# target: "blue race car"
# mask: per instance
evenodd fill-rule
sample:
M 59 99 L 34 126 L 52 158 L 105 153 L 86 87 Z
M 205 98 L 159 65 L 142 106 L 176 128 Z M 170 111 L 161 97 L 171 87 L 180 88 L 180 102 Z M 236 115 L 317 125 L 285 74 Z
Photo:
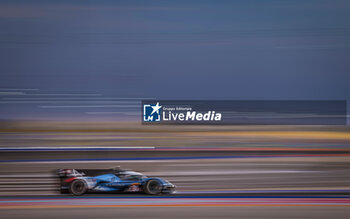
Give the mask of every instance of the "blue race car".
M 60 178 L 60 189 L 61 193 L 69 193 L 75 195 L 82 195 L 86 193 L 114 192 L 119 193 L 145 193 L 151 195 L 157 195 L 163 193 L 172 194 L 176 192 L 175 190 L 176 186 L 168 181 L 161 178 L 148 177 L 140 173 L 127 170 L 123 170 L 119 168 L 114 168 L 112 169 L 59 169 L 58 174 Z

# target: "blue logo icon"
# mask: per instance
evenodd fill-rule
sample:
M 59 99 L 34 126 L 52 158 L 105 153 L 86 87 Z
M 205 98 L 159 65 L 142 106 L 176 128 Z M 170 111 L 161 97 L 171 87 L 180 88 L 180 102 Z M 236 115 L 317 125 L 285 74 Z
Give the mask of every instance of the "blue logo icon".
M 143 107 L 143 121 L 146 122 L 156 122 L 161 121 L 161 110 L 162 106 L 159 105 L 159 102 L 156 103 L 158 104 L 144 104 Z

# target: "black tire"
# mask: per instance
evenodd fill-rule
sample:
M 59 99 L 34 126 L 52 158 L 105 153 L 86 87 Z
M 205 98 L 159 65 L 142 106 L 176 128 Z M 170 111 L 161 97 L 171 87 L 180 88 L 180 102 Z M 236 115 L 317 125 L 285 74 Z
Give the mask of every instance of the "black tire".
M 69 188 L 69 192 L 74 195 L 79 196 L 84 194 L 85 192 L 86 194 L 87 189 L 87 185 L 84 180 L 81 180 L 77 179 L 79 180 L 75 180 L 70 184 Z
M 160 194 L 162 190 L 162 186 L 161 184 L 158 180 L 154 180 L 152 179 L 148 181 L 147 182 L 144 186 L 144 192 L 147 194 L 151 195 L 155 195 Z

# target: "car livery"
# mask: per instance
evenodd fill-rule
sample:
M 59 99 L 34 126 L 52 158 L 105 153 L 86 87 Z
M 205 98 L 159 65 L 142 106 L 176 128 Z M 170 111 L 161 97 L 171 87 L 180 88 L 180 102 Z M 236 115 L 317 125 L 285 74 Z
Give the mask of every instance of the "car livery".
M 122 170 L 119 168 L 114 168 L 112 169 L 59 169 L 58 174 L 60 178 L 60 189 L 61 193 L 69 193 L 75 195 L 82 195 L 86 193 L 108 192 L 125 193 L 143 193 L 151 195 L 157 195 L 163 193 L 171 194 L 175 193 L 176 186 L 168 181 L 161 178 L 153 177 L 148 177 L 138 172 L 126 170 Z

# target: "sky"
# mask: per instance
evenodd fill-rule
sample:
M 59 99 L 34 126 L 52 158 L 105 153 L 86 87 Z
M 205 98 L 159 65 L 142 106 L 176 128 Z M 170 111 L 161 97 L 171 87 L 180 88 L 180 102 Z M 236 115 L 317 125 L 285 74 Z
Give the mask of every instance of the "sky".
M 350 99 L 350 59 L 350 2 L 345 0 L 232 0 L 228 1 L 222 0 L 137 0 L 133 1 L 103 0 L 0 0 L 0 119 L 22 119 L 96 117 L 104 115 L 108 118 L 120 113 L 125 116 L 130 112 L 129 108 L 138 107 L 139 100 L 148 98 L 161 99 L 180 99 L 281 100 L 298 99 L 334 100 Z

